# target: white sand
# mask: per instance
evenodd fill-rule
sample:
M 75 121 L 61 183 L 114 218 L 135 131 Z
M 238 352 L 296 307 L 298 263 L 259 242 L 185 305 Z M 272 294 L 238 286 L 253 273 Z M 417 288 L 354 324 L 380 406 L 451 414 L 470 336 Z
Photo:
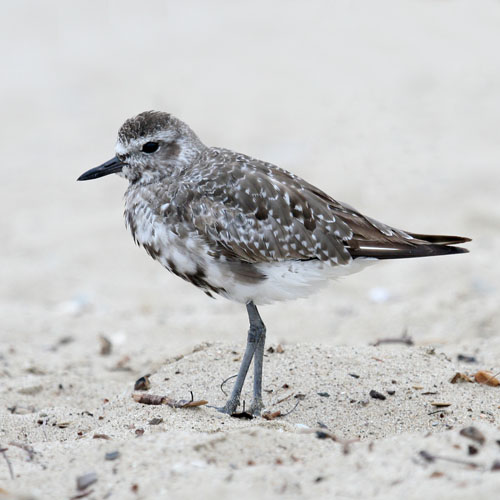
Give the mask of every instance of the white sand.
M 77 494 L 76 477 L 88 472 L 98 473 L 89 498 L 286 497 L 351 498 L 496 498 L 500 474 L 489 469 L 500 457 L 499 388 L 448 382 L 456 371 L 500 370 L 499 250 L 500 117 L 500 5 L 497 1 L 411 2 L 258 2 L 243 7 L 227 2 L 108 2 L 85 2 L 85 7 L 59 2 L 19 2 L 5 8 L 0 22 L 2 69 L 1 197 L 2 265 L 0 272 L 0 445 L 9 449 L 0 458 L 0 492 L 42 499 L 69 498 Z M 134 246 L 121 221 L 123 181 L 114 177 L 77 185 L 76 176 L 111 157 L 117 128 L 126 117 L 151 108 L 170 111 L 187 121 L 208 144 L 225 146 L 275 162 L 384 222 L 416 232 L 458 233 L 474 238 L 470 255 L 385 263 L 340 281 L 310 299 L 261 308 L 271 345 L 283 344 L 284 353 L 268 353 L 265 362 L 265 401 L 270 410 L 290 411 L 298 393 L 306 396 L 292 414 L 275 420 L 234 420 L 209 408 L 183 409 L 139 405 L 131 397 L 135 379 L 152 372 L 150 392 L 184 400 L 192 389 L 195 397 L 222 405 L 221 381 L 236 372 L 246 337 L 247 320 L 244 308 L 221 299 L 214 301 L 167 272 Z M 319 420 L 339 439 L 355 440 L 344 455 L 342 443 L 315 437 Z M 416 345 L 369 346 L 379 338 L 399 337 L 406 330 Z M 458 433 L 472 424 L 486 436 L 482 446 Z M 478 464 L 474 467 L 440 459 L 428 464 L 419 451 Z M 110 356 L 100 356 L 99 334 L 110 339 L 114 347 Z M 476 363 L 457 362 L 457 354 L 475 355 Z M 435 414 L 431 402 L 448 402 L 452 405 Z M 372 388 L 388 396 L 384 401 L 369 397 Z M 118 460 L 105 461 L 105 452 L 120 451 Z M 16 443 L 33 447 L 33 459 Z M 147 424 L 154 416 L 164 419 L 158 426 Z M 121 360 L 127 371 L 113 370 Z M 7 457 L 16 479 L 10 480 Z M 479 451 L 469 456 L 469 444 Z

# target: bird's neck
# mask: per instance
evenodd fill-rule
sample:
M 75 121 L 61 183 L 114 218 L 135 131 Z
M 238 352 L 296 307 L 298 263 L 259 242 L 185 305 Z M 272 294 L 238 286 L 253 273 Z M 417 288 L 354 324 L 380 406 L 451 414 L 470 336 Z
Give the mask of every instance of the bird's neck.
M 169 165 L 173 172 L 171 173 L 179 173 L 194 163 L 203 153 L 207 148 L 195 134 L 189 128 L 189 135 L 179 137 L 174 144 L 175 152 L 171 157 L 171 161 Z

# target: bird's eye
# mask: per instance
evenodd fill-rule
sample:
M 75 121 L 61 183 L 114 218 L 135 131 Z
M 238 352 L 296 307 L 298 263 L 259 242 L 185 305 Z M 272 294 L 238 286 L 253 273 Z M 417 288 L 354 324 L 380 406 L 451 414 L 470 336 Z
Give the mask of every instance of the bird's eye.
M 159 143 L 157 142 L 146 142 L 142 147 L 142 151 L 149 154 L 154 152 L 158 150 L 159 146 Z

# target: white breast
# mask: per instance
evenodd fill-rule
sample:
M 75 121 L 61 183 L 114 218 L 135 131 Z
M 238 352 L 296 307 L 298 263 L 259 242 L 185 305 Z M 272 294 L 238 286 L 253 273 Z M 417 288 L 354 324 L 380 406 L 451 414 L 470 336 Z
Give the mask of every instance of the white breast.
M 197 273 L 197 268 L 205 264 L 207 250 L 200 238 L 195 235 L 181 238 L 175 231 L 175 228 L 170 228 L 163 219 L 158 218 L 148 206 L 140 204 L 135 207 L 134 214 L 135 229 L 132 232 L 135 239 L 138 244 L 146 248 L 148 253 L 171 271 L 175 269 L 176 273 L 189 274 Z

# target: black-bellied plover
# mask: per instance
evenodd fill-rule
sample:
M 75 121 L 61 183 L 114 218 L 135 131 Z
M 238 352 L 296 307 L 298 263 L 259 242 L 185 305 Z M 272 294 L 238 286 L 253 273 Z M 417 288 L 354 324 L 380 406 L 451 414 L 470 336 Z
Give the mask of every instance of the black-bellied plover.
M 299 177 L 271 164 L 226 149 L 207 147 L 185 123 L 167 113 L 148 111 L 126 121 L 119 130 L 115 158 L 82 174 L 78 180 L 89 180 L 115 173 L 130 180 L 125 196 L 125 221 L 136 243 L 171 272 L 202 289 L 210 296 L 219 295 L 246 305 L 250 324 L 245 352 L 232 393 L 222 410 L 230 414 L 235 413 L 249 365 L 254 359 L 254 379 L 252 413 L 259 414 L 262 408 L 262 369 L 266 329 L 255 305 L 307 296 L 329 279 L 356 272 L 377 260 L 465 253 L 466 249 L 454 246 L 471 240 L 466 237 L 416 234 L 396 229 L 363 215 L 348 205 L 339 202 Z

